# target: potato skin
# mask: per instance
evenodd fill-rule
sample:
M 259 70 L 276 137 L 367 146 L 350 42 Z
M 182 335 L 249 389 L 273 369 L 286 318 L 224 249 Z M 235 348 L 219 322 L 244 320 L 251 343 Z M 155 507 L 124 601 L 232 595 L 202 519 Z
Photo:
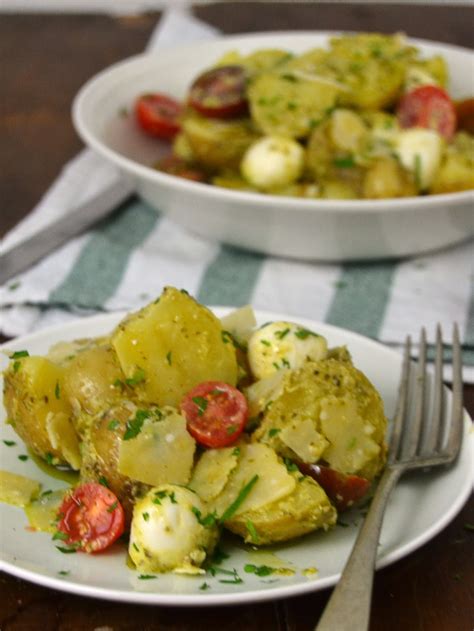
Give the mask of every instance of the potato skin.
M 127 421 L 135 414 L 136 408 L 131 402 L 125 400 L 92 417 L 84 416 L 82 420 L 84 439 L 82 447 L 82 465 L 80 475 L 81 481 L 86 482 L 92 481 L 106 484 L 117 496 L 124 509 L 127 525 L 131 520 L 135 498 L 145 492 L 149 487 L 130 479 L 118 472 L 118 463 L 120 442 L 125 431 Z
M 128 396 L 133 397 L 133 390 L 126 386 L 124 375 L 120 367 L 116 353 L 110 343 L 104 342 L 89 347 L 79 352 L 71 359 L 67 363 L 64 368 L 64 393 L 74 405 L 76 410 L 91 415 L 95 414 L 121 399 L 122 399 L 126 390 Z
M 311 478 L 297 474 L 293 474 L 297 481 L 294 491 L 290 495 L 257 510 L 250 510 L 232 518 L 224 524 L 227 529 L 243 537 L 245 542 L 260 545 L 266 545 L 295 538 L 321 528 L 326 530 L 335 524 L 337 516 L 336 510 L 331 504 L 323 489 Z M 258 536 L 258 540 L 253 539 L 247 525 L 249 521 L 252 523 Z
M 53 448 L 46 427 L 47 418 L 50 414 L 63 413 L 70 417 L 72 411 L 71 407 L 63 392 L 63 369 L 44 357 L 34 356 L 28 356 L 11 362 L 4 374 L 4 387 L 3 398 L 8 420 L 18 435 L 33 452 L 42 458 L 52 458 L 56 464 L 66 464 L 60 450 Z

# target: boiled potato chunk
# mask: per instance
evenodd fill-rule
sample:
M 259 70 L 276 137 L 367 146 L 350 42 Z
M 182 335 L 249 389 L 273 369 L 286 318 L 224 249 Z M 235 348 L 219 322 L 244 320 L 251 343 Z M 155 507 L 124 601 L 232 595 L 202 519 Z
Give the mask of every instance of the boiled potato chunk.
M 47 458 L 55 464 L 71 464 L 63 451 L 59 440 L 54 447 L 48 429 L 52 422 L 52 417 L 58 413 L 68 418 L 72 415 L 72 408 L 67 398 L 64 394 L 62 368 L 44 357 L 34 356 L 26 356 L 11 362 L 4 375 L 4 403 L 7 415 L 8 421 L 29 448 L 36 454 L 43 458 Z
M 331 504 L 323 489 L 311 478 L 297 474 L 293 476 L 295 480 L 294 490 L 288 495 L 280 499 L 256 509 L 248 510 L 232 517 L 225 525 L 231 531 L 243 537 L 246 542 L 258 545 L 263 545 L 275 543 L 301 536 L 320 528 L 326 530 L 335 524 L 337 516 L 336 510 Z
M 235 349 L 231 341 L 224 335 L 220 322 L 211 312 L 184 292 L 168 287 L 157 301 L 125 319 L 118 327 L 112 337 L 112 343 L 128 383 L 134 383 L 134 390 L 139 398 L 145 402 L 178 407 L 184 395 L 197 384 L 209 380 L 223 381 L 232 385 L 236 385 L 238 370 Z
M 335 105 L 338 89 L 333 85 L 313 79 L 309 80 L 302 78 L 294 73 L 287 73 L 284 68 L 280 71 L 263 73 L 254 79 L 249 86 L 248 95 L 252 117 L 259 129 L 268 136 L 277 136 L 297 139 L 307 137 L 315 125 L 323 119 L 327 111 Z
M 413 178 L 394 158 L 388 157 L 378 159 L 368 170 L 364 176 L 363 187 L 363 197 L 370 199 L 377 199 L 413 196 L 417 195 L 417 190 Z
M 244 444 L 239 447 L 240 451 L 238 465 L 230 475 L 229 480 L 221 494 L 210 503 L 219 516 L 223 515 L 226 511 L 236 500 L 246 485 L 250 483 L 257 475 L 257 478 L 250 491 L 236 509 L 233 515 L 238 515 L 248 510 L 256 510 L 291 493 L 295 486 L 295 481 L 274 451 L 265 444 Z
M 129 423 L 132 427 L 135 423 L 144 421 L 137 436 L 128 439 L 127 431 L 120 443 L 118 465 L 118 472 L 134 480 L 153 486 L 158 486 L 165 483 L 186 484 L 190 479 L 196 445 L 194 440 L 186 430 L 186 419 L 173 408 L 138 410 L 134 418 Z
M 149 487 L 119 472 L 118 465 L 121 442 L 131 420 L 135 419 L 138 411 L 137 406 L 126 400 L 119 403 L 96 415 L 91 417 L 84 416 L 80 421 L 84 432 L 82 447 L 82 465 L 80 473 L 81 481 L 86 482 L 92 481 L 104 484 L 110 488 L 117 496 L 123 506 L 128 523 L 131 519 L 134 501 L 137 497 L 149 488 Z
M 187 114 L 182 121 L 182 133 L 188 144 L 191 153 L 198 164 L 212 171 L 221 168 L 237 168 L 243 155 L 249 146 L 258 138 L 258 134 L 247 119 L 223 120 L 207 118 L 196 114 Z
M 474 189 L 474 138 L 467 133 L 461 132 L 456 134 L 452 142 L 447 148 L 443 159 L 430 190 L 431 193 L 446 193 Z
M 209 449 L 204 451 L 197 463 L 188 486 L 196 492 L 201 498 L 207 502 L 215 499 L 223 490 L 232 472 L 237 466 L 240 448 L 230 447 L 231 448 Z
M 41 487 L 40 483 L 24 476 L 6 471 L 0 469 L 0 502 L 2 502 L 21 507 L 25 506 L 38 496 Z
M 344 83 L 349 90 L 341 93 L 341 102 L 361 109 L 380 109 L 389 107 L 394 104 L 400 93 L 404 82 L 406 70 L 408 66 L 416 56 L 416 51 L 414 47 L 408 46 L 402 37 L 398 35 L 385 35 L 373 33 L 360 33 L 355 35 L 332 38 L 326 60 L 322 65 L 321 71 L 325 71 Z
M 25 513 L 28 519 L 29 527 L 36 531 L 53 533 L 57 532 L 57 518 L 60 507 L 64 499 L 67 489 L 52 491 L 46 491 L 33 501 L 25 506 Z
M 307 458 L 312 448 L 315 454 L 315 461 L 321 459 L 343 473 L 353 474 L 372 479 L 380 472 L 385 462 L 386 449 L 385 442 L 386 419 L 381 398 L 369 380 L 346 359 L 341 361 L 332 357 L 316 362 L 310 362 L 297 371 L 288 371 L 283 380 L 282 393 L 267 407 L 261 424 L 253 434 L 251 439 L 268 444 L 283 456 L 293 459 L 300 458 L 304 454 L 302 441 L 297 440 L 297 435 L 287 442 L 283 440 L 291 431 L 304 436 L 309 426 L 308 421 L 313 424 L 315 432 L 307 451 Z
M 125 390 L 131 399 L 134 391 L 126 386 L 125 377 L 122 371 L 115 351 L 109 343 L 105 342 L 97 345 L 92 345 L 78 353 L 64 366 L 64 392 L 73 405 L 76 413 L 84 412 L 90 415 L 95 414 L 116 402 L 124 396 Z

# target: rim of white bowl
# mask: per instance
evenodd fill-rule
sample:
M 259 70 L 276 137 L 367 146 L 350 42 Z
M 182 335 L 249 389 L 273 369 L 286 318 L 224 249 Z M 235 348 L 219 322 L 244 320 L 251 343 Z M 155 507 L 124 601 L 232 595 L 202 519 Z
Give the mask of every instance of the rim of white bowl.
M 291 205 L 291 212 L 305 211 L 358 212 L 368 213 L 412 212 L 414 208 L 421 209 L 426 207 L 445 210 L 447 206 L 466 203 L 470 200 L 474 203 L 474 190 L 440 194 L 376 200 L 331 200 L 309 199 L 230 189 L 197 182 L 159 171 L 150 166 L 143 165 L 112 149 L 92 132 L 85 121 L 84 112 L 88 99 L 107 76 L 118 71 L 124 67 L 152 58 L 155 53 L 143 53 L 120 60 L 100 71 L 88 80 L 77 92 L 72 105 L 72 120 L 77 133 L 86 144 L 113 163 L 123 171 L 134 176 L 168 187 L 213 198 L 245 205 L 250 203 L 254 206 L 266 206 L 270 204 L 276 208 L 284 209 Z M 214 40 L 205 40 L 182 46 L 170 46 L 165 49 L 167 54 L 175 50 L 192 51 L 216 42 L 225 42 L 230 45 L 237 40 L 265 39 L 272 40 L 276 37 L 295 37 L 322 36 L 329 37 L 344 34 L 353 34 L 355 31 L 271 31 L 228 35 L 224 35 Z M 415 45 L 437 46 L 441 55 L 444 49 L 471 55 L 474 61 L 474 53 L 468 48 L 431 40 L 407 37 L 407 41 Z

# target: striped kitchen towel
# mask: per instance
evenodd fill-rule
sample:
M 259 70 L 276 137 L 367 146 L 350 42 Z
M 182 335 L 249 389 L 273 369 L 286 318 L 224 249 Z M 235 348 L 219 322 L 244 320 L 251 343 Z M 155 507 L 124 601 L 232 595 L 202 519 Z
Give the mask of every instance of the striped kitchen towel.
M 31 269 L 0 288 L 0 331 L 6 336 L 15 336 L 100 311 L 135 310 L 156 297 L 165 285 L 173 285 L 187 290 L 201 302 L 211 305 L 237 306 L 250 303 L 257 309 L 284 313 L 293 318 L 305 317 L 343 327 L 394 346 L 400 346 L 408 333 L 416 339 L 421 325 L 426 326 L 429 342 L 433 341 L 437 322 L 449 336 L 454 321 L 459 322 L 463 344 L 466 381 L 474 382 L 474 338 L 473 243 L 469 242 L 429 255 L 398 261 L 327 264 L 289 260 L 248 252 L 206 240 L 187 231 L 135 198 L 123 205 L 91 231 L 71 241 Z M 4 239 L 2 249 L 6 250 L 98 191 L 117 177 L 116 171 L 89 150 L 85 150 L 69 163 L 35 210 Z M 150 43 L 151 49 L 175 42 L 214 36 L 215 30 L 181 10 L 170 10 L 164 16 Z

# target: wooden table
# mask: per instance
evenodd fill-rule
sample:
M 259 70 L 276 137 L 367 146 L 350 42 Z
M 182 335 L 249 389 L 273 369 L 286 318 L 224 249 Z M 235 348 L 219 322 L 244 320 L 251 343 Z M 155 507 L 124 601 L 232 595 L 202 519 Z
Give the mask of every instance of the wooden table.
M 0 52 L 4 70 L 2 81 L 0 179 L 0 236 L 10 229 L 32 208 L 63 166 L 82 147 L 70 121 L 70 106 L 74 94 L 89 77 L 115 61 L 143 50 L 160 14 L 113 18 L 101 15 L 2 15 L 0 19 Z M 113 603 L 65 594 L 31 584 L 4 574 L 0 576 L 0 631 L 100 631 L 156 631 L 243 630 L 308 631 L 313 628 L 329 596 L 329 589 L 299 598 L 239 607 L 199 609 L 162 608 Z M 445 530 L 422 548 L 378 573 L 376 577 L 371 630 L 380 631 L 472 631 L 474 624 L 474 573 L 473 532 L 464 526 L 474 523 L 474 509 L 472 500 Z M 224 2 L 195 8 L 196 15 L 227 33 L 274 30 L 303 29 L 404 31 L 409 35 L 467 46 L 471 44 L 474 9 L 468 7 L 349 4 Z M 474 386 L 465 386 L 466 407 L 474 414 Z

